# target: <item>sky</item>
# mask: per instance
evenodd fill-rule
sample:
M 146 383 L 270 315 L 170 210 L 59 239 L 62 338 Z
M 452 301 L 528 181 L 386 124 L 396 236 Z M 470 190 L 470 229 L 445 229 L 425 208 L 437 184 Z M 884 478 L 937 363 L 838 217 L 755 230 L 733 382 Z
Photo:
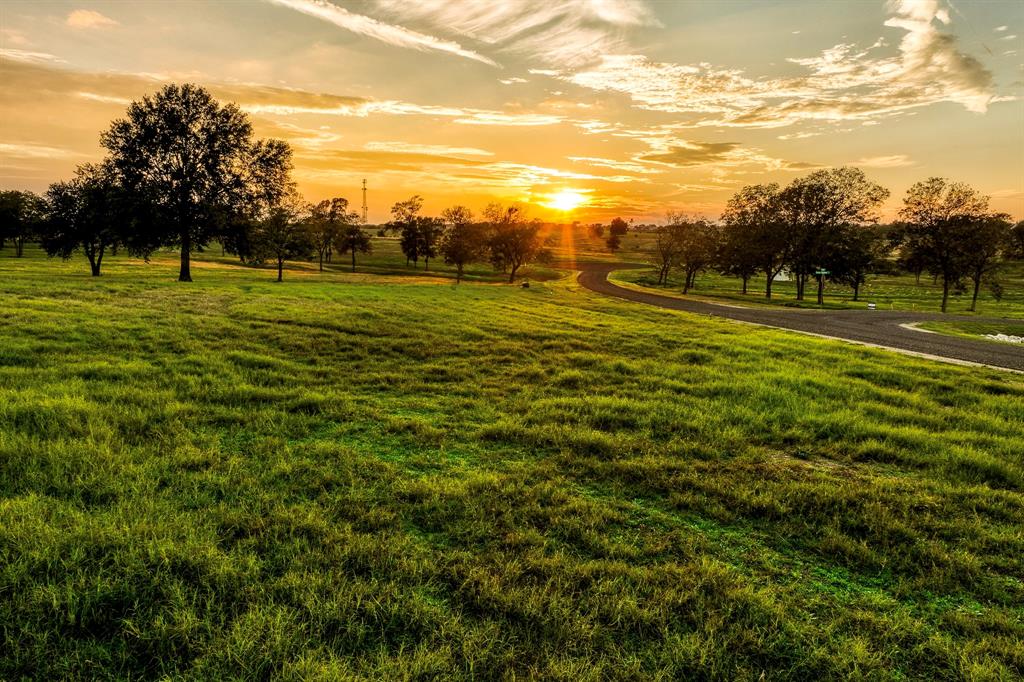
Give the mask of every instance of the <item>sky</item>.
M 733 192 L 748 184 L 789 181 L 819 168 L 855 165 L 892 191 L 882 216 L 892 218 L 910 184 L 937 175 L 968 183 L 992 197 L 992 208 L 1024 218 L 1024 2 L 1017 0 L 698 1 L 690 0 L 263 0 L 108 2 L 0 1 L 0 187 L 40 190 L 71 175 L 76 165 L 102 158 L 99 135 L 133 101 L 171 82 L 197 82 L 249 113 L 257 135 L 287 140 L 294 149 L 294 178 L 309 201 L 341 195 L 359 208 L 361 181 L 367 179 L 370 222 L 385 221 L 392 203 L 420 193 L 430 214 L 459 203 L 478 211 L 490 201 L 520 201 L 541 219 L 605 222 L 616 216 L 654 223 L 673 210 L 715 219 Z

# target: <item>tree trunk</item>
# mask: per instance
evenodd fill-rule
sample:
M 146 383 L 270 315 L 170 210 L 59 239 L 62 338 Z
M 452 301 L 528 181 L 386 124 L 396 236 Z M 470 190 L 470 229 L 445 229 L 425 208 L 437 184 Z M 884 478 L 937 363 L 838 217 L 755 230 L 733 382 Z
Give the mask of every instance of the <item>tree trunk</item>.
M 981 274 L 979 273 L 974 277 L 972 278 L 974 283 L 972 301 L 970 306 L 969 311 L 974 312 L 976 311 L 976 303 L 978 298 L 980 286 L 981 278 Z
M 859 289 L 860 285 L 859 281 L 855 281 L 853 288 L 854 293 L 853 297 L 853 301 L 856 302 L 859 300 Z
M 278 257 L 277 262 L 278 267 L 277 268 L 277 282 L 283 282 L 283 258 Z
M 944 313 L 947 311 L 947 307 L 949 288 L 949 282 L 948 278 L 944 274 L 943 279 L 943 293 L 941 305 L 941 312 Z
M 766 288 L 765 293 L 766 299 L 771 299 L 772 295 L 772 287 L 774 276 L 774 274 L 771 269 L 766 269 Z
M 351 253 L 351 270 L 354 274 L 355 271 L 356 263 L 356 251 L 355 247 L 353 247 Z
M 429 257 L 425 257 L 425 271 L 429 270 Z
M 515 278 L 517 271 L 519 267 L 518 265 L 512 265 L 510 270 L 509 283 L 514 283 Z
M 457 284 L 459 284 L 463 275 L 463 265 L 461 262 L 457 264 L 457 275 L 456 280 Z
M 804 292 L 806 280 L 804 274 L 798 274 L 796 280 L 797 290 L 797 294 L 796 299 L 800 301 L 804 300 Z
M 325 251 L 321 249 L 319 252 L 319 271 L 323 273 L 324 267 Z
M 23 237 L 16 237 L 14 241 L 15 241 L 15 253 L 17 258 L 21 258 L 23 256 L 24 248 L 24 243 L 25 241 Z
M 99 276 L 100 272 L 100 263 L 97 257 L 97 251 L 94 247 L 91 247 L 83 249 L 86 255 L 90 265 L 91 275 L 94 277 Z M 99 257 L 102 258 L 102 251 L 99 252 Z
M 184 232 L 181 236 L 180 268 L 178 282 L 192 282 L 190 271 L 190 258 L 191 242 L 190 235 Z
M 742 294 L 747 295 L 748 282 L 749 276 L 744 274 L 742 277 Z
M 101 266 L 105 251 L 105 247 L 101 245 L 98 250 L 93 276 L 100 276 L 101 272 Z
M 824 275 L 817 275 L 817 301 L 818 305 L 823 305 L 823 295 Z

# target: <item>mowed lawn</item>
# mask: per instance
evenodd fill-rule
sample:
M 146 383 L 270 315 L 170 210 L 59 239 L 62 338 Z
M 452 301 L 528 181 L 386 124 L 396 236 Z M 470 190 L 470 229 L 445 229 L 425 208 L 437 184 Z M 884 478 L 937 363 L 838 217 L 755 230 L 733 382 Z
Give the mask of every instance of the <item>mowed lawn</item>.
M 1014 679 L 1024 675 L 1024 382 L 1017 374 L 939 364 L 862 347 L 603 299 L 566 278 L 516 287 L 376 275 L 287 271 L 281 285 L 268 273 L 223 262 L 195 265 L 193 284 L 178 284 L 172 255 L 149 264 L 117 257 L 97 281 L 82 263 L 12 258 L 8 248 L 0 259 L 0 679 L 724 679 Z

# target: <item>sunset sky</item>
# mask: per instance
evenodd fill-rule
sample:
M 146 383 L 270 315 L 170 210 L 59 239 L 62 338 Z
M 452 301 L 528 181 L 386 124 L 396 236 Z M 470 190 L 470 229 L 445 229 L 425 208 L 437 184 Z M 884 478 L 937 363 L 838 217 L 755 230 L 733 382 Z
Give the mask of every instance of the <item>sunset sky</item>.
M 890 216 L 911 183 L 935 174 L 966 181 L 993 197 L 993 207 L 1024 218 L 1024 1 L 937 0 L 786 1 L 500 0 L 271 0 L 53 3 L 0 0 L 0 187 L 42 190 L 52 181 L 69 176 L 76 164 L 100 158 L 99 134 L 130 102 L 170 81 L 196 81 L 249 112 L 259 135 L 287 139 L 295 149 L 295 179 L 309 200 L 341 195 L 358 207 L 360 180 L 368 179 L 371 222 L 386 220 L 389 205 L 414 193 L 424 195 L 428 213 L 459 202 L 478 210 L 493 199 L 529 202 L 538 217 L 604 222 L 616 214 L 651 222 L 676 209 L 715 218 L 730 195 L 743 184 L 788 181 L 817 167 L 856 165 L 894 192 L 885 209 Z

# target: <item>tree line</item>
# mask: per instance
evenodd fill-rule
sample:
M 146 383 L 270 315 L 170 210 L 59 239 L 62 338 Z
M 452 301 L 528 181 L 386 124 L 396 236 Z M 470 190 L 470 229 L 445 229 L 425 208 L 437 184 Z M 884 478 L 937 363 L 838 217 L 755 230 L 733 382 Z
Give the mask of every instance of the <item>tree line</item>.
M 890 193 L 855 167 L 819 170 L 784 187 L 774 184 L 749 185 L 732 195 L 719 222 L 690 218 L 680 213 L 669 213 L 667 224 L 654 228 L 653 254 L 658 270 L 658 284 L 665 284 L 673 270 L 683 274 L 683 294 L 688 293 L 700 271 L 713 270 L 739 278 L 745 295 L 750 278 L 759 274 L 765 277 L 765 298 L 772 298 L 772 283 L 785 271 L 795 282 L 797 300 L 805 300 L 807 283 L 815 284 L 817 304 L 822 304 L 825 282 L 851 287 L 856 301 L 869 275 L 902 269 L 918 276 L 927 271 L 942 283 L 942 312 L 946 311 L 950 293 L 972 290 L 972 312 L 982 286 L 987 285 L 998 299 L 1002 291 L 998 276 L 1001 264 L 1008 258 L 1024 258 L 1024 222 L 1012 224 L 1008 215 L 990 211 L 988 198 L 969 186 L 935 177 L 915 184 L 907 192 L 896 224 L 879 226 L 878 208 Z
M 27 241 L 37 241 L 49 255 L 67 259 L 80 250 L 88 259 L 92 275 L 100 276 L 104 255 L 121 249 L 147 260 L 159 248 L 176 247 L 180 252 L 179 281 L 191 281 L 191 253 L 204 251 L 214 241 L 246 263 L 274 263 L 281 282 L 285 260 L 317 259 L 321 272 L 336 254 L 349 254 L 353 272 L 358 254 L 371 253 L 372 243 L 345 198 L 330 198 L 314 204 L 304 201 L 291 178 L 292 152 L 287 142 L 255 139 L 249 118 L 234 104 L 220 105 L 204 87 L 172 84 L 136 102 L 100 136 L 107 155 L 100 163 L 79 165 L 73 179 L 52 184 L 44 195 L 14 190 L 0 192 L 0 249 L 10 242 L 19 258 Z M 522 207 L 493 204 L 484 209 L 483 222 L 475 222 L 469 209 L 459 205 L 445 210 L 439 219 L 420 215 L 422 197 L 395 204 L 387 228 L 399 232 L 402 251 L 413 264 L 439 256 L 455 267 L 460 282 L 467 264 L 487 260 L 514 281 L 520 268 L 541 255 L 540 223 L 528 219 Z

